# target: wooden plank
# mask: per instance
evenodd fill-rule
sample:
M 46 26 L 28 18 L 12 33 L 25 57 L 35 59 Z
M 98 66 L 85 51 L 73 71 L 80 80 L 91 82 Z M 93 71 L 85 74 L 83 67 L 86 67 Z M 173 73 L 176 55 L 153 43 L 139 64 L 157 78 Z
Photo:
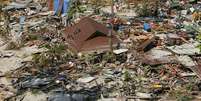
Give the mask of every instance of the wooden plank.
M 53 11 L 54 9 L 54 0 L 48 0 L 48 7 L 50 11 Z

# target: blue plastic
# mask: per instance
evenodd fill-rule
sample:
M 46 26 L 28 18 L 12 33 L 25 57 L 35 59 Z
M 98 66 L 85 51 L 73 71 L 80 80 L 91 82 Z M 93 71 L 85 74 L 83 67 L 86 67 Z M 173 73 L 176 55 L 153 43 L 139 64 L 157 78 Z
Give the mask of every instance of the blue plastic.
M 62 14 L 67 14 L 69 8 L 69 4 L 70 0 L 64 0 L 62 11 Z
M 58 13 L 59 3 L 60 0 L 54 0 L 54 9 L 56 15 Z
M 147 31 L 151 29 L 151 28 L 150 24 L 146 23 L 144 23 L 144 30 Z
M 62 5 L 62 12 L 61 10 L 62 14 L 62 15 L 66 15 L 68 11 L 69 7 L 70 0 L 62 0 L 64 1 Z M 54 8 L 55 14 L 58 14 L 59 10 L 58 12 L 59 8 L 59 2 L 60 4 L 61 0 L 54 0 Z

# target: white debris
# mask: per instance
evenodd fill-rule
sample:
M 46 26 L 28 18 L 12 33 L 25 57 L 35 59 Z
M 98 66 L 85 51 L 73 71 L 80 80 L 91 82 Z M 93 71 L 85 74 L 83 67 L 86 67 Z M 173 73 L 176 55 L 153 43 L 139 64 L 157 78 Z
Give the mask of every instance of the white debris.
M 186 16 L 188 11 L 187 10 L 183 10 L 182 9 L 181 14 Z
M 128 49 L 120 49 L 112 51 L 116 54 L 119 54 L 124 53 L 128 51 Z
M 0 53 L 1 55 L 1 57 L 5 58 L 6 57 L 10 57 L 14 55 L 14 53 L 10 52 L 2 52 L 4 53 Z
M 180 75 L 183 77 L 196 76 L 196 73 L 181 73 Z
M 76 81 L 78 82 L 83 83 L 88 83 L 96 79 L 94 78 L 96 77 L 86 77 L 84 78 L 80 78 Z
M 195 10 L 192 6 L 190 9 L 191 12 L 194 12 Z
M 136 96 L 137 96 L 141 98 L 147 99 L 152 98 L 151 94 L 138 92 L 137 91 Z

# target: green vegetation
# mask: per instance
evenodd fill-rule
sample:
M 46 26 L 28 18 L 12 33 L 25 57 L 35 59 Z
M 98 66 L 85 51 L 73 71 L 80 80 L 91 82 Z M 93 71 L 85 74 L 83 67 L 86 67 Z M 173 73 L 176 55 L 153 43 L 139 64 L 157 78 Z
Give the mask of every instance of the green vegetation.
M 76 13 L 77 12 L 83 12 L 83 10 L 85 9 L 81 8 L 81 2 L 80 4 L 79 0 L 75 0 L 77 1 L 71 1 L 70 6 L 68 13 L 68 18 L 70 19 L 74 18 L 73 17 Z
M 198 34 L 197 39 L 199 41 L 201 41 L 201 34 Z
M 99 63 L 97 64 L 102 63 L 104 64 L 105 63 L 110 63 L 115 62 L 116 58 L 117 57 L 109 52 L 107 52 L 105 53 L 100 54 L 96 53 L 86 54 L 81 57 L 80 56 L 80 60 L 82 60 L 86 62 L 84 63 L 91 64 L 96 64 Z
M 194 99 L 190 96 L 186 95 L 184 95 L 180 96 L 177 100 L 178 101 L 192 101 Z
M 115 59 L 114 55 L 109 52 L 107 52 L 107 53 L 103 55 L 103 60 L 109 62 L 111 62 L 115 60 Z
M 71 54 L 68 53 L 66 49 L 68 48 L 63 44 L 58 44 L 58 43 L 56 44 L 47 44 L 43 46 L 43 47 L 47 49 L 47 51 L 37 54 L 33 54 L 33 58 L 32 59 L 34 63 L 35 63 L 37 67 L 45 67 L 56 66 L 63 63 L 64 61 L 65 63 L 70 56 L 71 58 Z
M 176 101 L 192 101 L 194 98 L 192 94 L 191 93 L 193 89 L 194 85 L 190 83 L 184 86 L 170 91 L 169 93 L 171 98 L 176 99 L 178 100 Z
M 124 74 L 124 81 L 130 81 L 131 80 L 131 76 L 129 72 L 127 70 Z
M 201 34 L 198 34 L 197 39 L 200 43 L 201 40 Z M 198 44 L 198 48 L 200 49 L 201 52 L 201 44 L 199 46 Z

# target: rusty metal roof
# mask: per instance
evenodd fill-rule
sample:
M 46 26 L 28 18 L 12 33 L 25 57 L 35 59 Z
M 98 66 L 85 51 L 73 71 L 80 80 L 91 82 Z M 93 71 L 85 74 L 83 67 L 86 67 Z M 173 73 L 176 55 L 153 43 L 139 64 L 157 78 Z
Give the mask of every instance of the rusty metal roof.
M 104 25 L 99 23 L 88 17 L 86 17 L 82 19 L 81 18 L 80 22 L 70 27 L 67 27 L 64 32 L 64 36 L 66 40 L 71 46 L 74 50 L 78 52 L 83 51 L 87 51 L 103 49 L 109 49 L 109 39 L 108 35 L 109 33 L 109 29 L 105 26 Z M 114 35 L 112 39 L 114 44 L 117 44 L 119 41 Z

